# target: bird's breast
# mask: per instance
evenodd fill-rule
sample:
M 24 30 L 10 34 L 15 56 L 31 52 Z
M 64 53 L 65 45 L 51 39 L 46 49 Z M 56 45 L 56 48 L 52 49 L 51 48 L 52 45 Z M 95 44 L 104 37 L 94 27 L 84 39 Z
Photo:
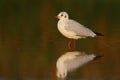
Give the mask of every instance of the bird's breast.
M 59 21 L 57 27 L 58 25 L 58 29 L 61 34 L 68 38 L 72 38 L 76 39 L 78 38 L 74 35 L 77 35 L 73 32 L 69 31 L 65 29 L 65 25 L 66 27 L 67 25 L 65 22 Z

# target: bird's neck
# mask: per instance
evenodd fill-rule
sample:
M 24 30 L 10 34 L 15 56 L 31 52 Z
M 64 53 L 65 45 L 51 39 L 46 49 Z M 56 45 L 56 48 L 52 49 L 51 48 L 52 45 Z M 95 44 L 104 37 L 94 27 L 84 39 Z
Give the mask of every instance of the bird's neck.
M 67 19 L 60 19 L 59 22 L 62 23 L 60 22 L 64 23 L 69 20 Z
M 64 20 L 64 21 L 69 19 L 67 18 L 62 18 L 59 20 Z

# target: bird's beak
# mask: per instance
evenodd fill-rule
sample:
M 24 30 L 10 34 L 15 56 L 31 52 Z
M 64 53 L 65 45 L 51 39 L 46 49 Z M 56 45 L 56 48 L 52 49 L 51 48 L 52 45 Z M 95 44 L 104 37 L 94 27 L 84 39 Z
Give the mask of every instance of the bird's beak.
M 55 18 L 59 19 L 58 15 L 57 17 L 56 15 Z

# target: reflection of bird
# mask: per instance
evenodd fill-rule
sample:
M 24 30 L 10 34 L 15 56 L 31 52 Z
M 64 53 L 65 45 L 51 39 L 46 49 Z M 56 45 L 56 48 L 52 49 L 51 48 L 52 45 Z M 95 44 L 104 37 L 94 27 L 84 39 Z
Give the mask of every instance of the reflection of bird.
M 69 17 L 67 13 L 65 12 L 61 12 L 55 17 L 59 19 L 58 23 L 57 26 L 58 24 L 58 29 L 65 37 L 70 38 L 70 40 L 68 44 L 68 47 L 70 50 L 75 50 L 76 48 L 76 40 L 80 38 L 92 37 L 99 36 L 104 36 L 100 33 L 94 32 L 91 30 L 85 27 L 76 21 L 71 19 L 69 19 Z M 74 45 L 73 49 L 72 49 L 70 45 L 71 45 L 72 41 L 73 38 L 74 40 Z
M 70 72 L 83 65 L 88 62 L 92 60 L 94 60 L 101 57 L 102 56 L 97 56 L 93 54 L 88 55 L 83 52 L 79 52 L 75 51 L 73 52 L 67 52 L 64 54 L 58 59 L 56 64 L 57 70 L 56 74 L 58 78 L 65 78 L 67 76 L 67 72 Z

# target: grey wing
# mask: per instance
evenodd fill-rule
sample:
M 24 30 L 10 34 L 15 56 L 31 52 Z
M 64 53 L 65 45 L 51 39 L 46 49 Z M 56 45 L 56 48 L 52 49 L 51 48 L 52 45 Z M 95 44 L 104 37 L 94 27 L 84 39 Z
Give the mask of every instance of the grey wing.
M 69 72 L 72 71 L 81 66 L 94 59 L 95 55 L 91 54 L 92 55 L 83 54 L 79 54 L 81 55 L 77 55 L 76 58 L 72 59 L 73 60 L 68 60 L 66 61 L 67 65 L 67 68 Z
M 65 28 L 68 32 L 69 31 L 74 32 L 77 36 L 81 36 L 85 37 L 89 36 L 93 37 L 97 35 L 92 31 L 89 29 L 85 27 L 81 24 L 73 20 L 68 20 L 70 21 L 67 21 Z

